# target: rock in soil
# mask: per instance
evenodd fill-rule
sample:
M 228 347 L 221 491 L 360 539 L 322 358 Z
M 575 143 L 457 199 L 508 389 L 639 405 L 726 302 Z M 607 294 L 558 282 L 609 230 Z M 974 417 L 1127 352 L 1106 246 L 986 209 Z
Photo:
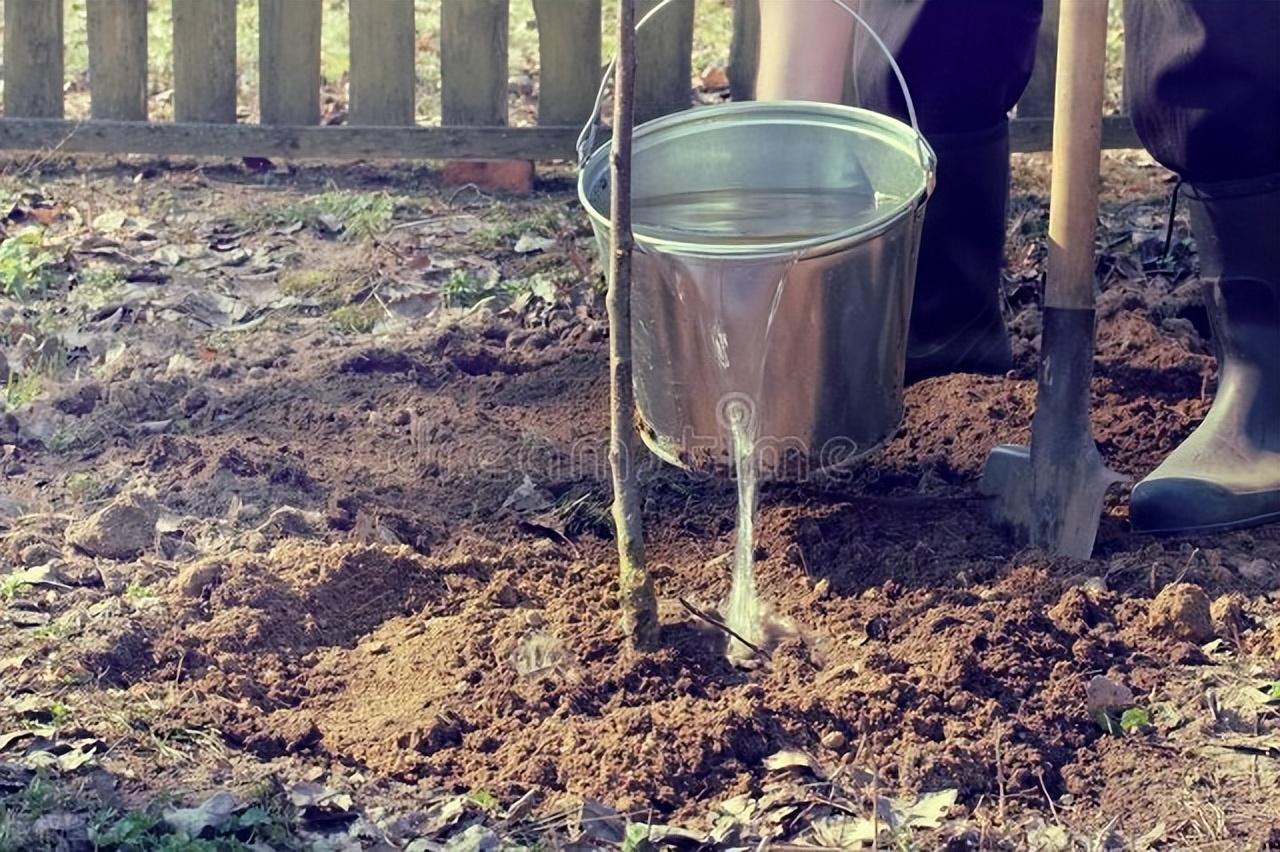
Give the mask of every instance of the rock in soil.
M 66 541 L 92 556 L 100 556 L 118 560 L 127 560 L 138 556 L 153 545 L 160 508 L 154 497 L 142 492 L 129 492 L 119 496 L 105 507 L 82 521 L 70 525 L 66 532 Z
M 839 731 L 832 730 L 825 733 L 820 740 L 823 747 L 833 751 L 837 751 L 842 750 L 845 746 L 847 741 L 845 735 Z
M 11 413 L 0 414 L 0 444 L 15 444 L 18 439 L 20 428 L 18 421 Z
M 61 553 L 59 549 L 50 543 L 41 541 L 31 544 L 23 548 L 19 556 L 19 562 L 23 565 L 28 567 L 42 565 L 60 557 Z
M 1134 695 L 1131 689 L 1107 676 L 1097 675 L 1092 678 L 1086 686 L 1086 703 L 1091 714 L 1121 709 L 1134 705 Z
M 186 566 L 182 569 L 174 581 L 175 590 L 181 595 L 191 598 L 198 598 L 202 596 L 206 589 L 218 582 L 226 569 L 226 563 L 219 559 L 211 558 L 197 561 Z
M 54 400 L 53 404 L 59 411 L 72 416 L 83 416 L 92 412 L 96 407 L 101 397 L 101 388 L 95 384 L 86 384 Z
M 1163 588 L 1149 607 L 1148 626 L 1153 634 L 1196 643 L 1206 642 L 1213 638 L 1214 632 L 1209 598 L 1199 586 L 1191 583 L 1174 583 Z
M 1251 621 L 1245 610 L 1246 598 L 1239 593 L 1231 593 L 1218 597 L 1211 606 L 1211 615 L 1214 631 L 1220 636 L 1234 641 L 1249 628 Z

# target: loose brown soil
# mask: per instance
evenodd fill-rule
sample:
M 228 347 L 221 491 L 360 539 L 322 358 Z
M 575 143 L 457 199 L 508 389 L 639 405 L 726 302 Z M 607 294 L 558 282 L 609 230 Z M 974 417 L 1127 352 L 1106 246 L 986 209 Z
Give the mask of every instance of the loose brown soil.
M 957 789 L 954 817 L 978 840 L 1024 845 L 1035 826 L 1064 825 L 1073 837 L 1154 838 L 1175 848 L 1246 848 L 1280 840 L 1277 715 L 1259 688 L 1280 676 L 1280 526 L 1194 539 L 1146 539 L 1128 531 L 1125 495 L 1110 498 L 1094 560 L 1056 560 L 1018 546 L 987 521 L 973 482 L 994 443 L 1026 440 L 1032 405 L 1039 241 L 1016 230 L 1043 219 L 1042 199 L 1020 196 L 1009 284 L 1020 363 L 1013 377 L 951 376 L 910 387 L 901 433 L 846 477 L 763 489 L 757 567 L 764 599 L 799 628 L 758 672 L 737 671 L 726 662 L 724 637 L 677 605 L 677 597 L 711 609 L 727 595 L 734 500 L 731 485 L 651 464 L 644 471 L 646 537 L 664 613 L 660 648 L 628 653 L 617 627 L 605 457 L 607 383 L 598 296 L 564 284 L 557 306 L 540 314 L 482 307 L 378 335 L 337 335 L 325 323 L 295 318 L 236 337 L 169 330 L 175 343 L 97 381 L 103 399 L 75 420 L 76 433 L 108 436 L 85 450 L 21 444 L 23 472 L 10 478 L 10 493 L 42 519 L 11 522 L 9 554 L 44 541 L 70 575 L 91 563 L 61 539 L 67 521 L 93 511 L 67 494 L 68 474 L 90 471 L 106 484 L 99 499 L 145 486 L 172 516 L 151 552 L 130 563 L 98 559 L 104 588 L 75 588 L 42 608 L 98 605 L 93 621 L 67 641 L 19 644 L 26 662 L 4 677 L 22 691 L 52 690 L 69 671 L 80 676 L 66 698 L 76 706 L 121 705 L 177 690 L 164 724 L 217 732 L 224 766 L 197 754 L 198 769 L 130 762 L 135 794 L 177 784 L 195 794 L 254 775 L 246 766 L 302 767 L 460 792 L 484 790 L 506 803 L 537 789 L 546 808 L 585 796 L 664 821 L 705 828 L 713 803 L 766 787 L 765 757 L 785 748 L 878 773 L 887 795 Z M 1121 473 L 1139 478 L 1194 428 L 1212 398 L 1212 357 L 1183 272 L 1152 273 L 1128 245 L 1105 261 L 1093 423 L 1103 455 Z M 1132 688 L 1152 725 L 1125 736 L 1105 735 L 1085 705 L 1085 684 L 1100 673 Z M 1181 625 L 1179 606 L 1152 600 L 1173 582 L 1215 601 L 1212 620 Z M 1111 206 L 1108 237 L 1133 234 L 1134 207 Z M 527 475 L 547 504 L 526 510 L 508 501 Z M 145 607 L 123 605 L 127 584 L 153 587 L 160 599 Z M 164 367 L 174 350 L 190 355 L 196 367 L 173 377 Z M 578 252 L 587 238 L 579 222 L 554 252 Z M 1138 172 L 1153 203 L 1138 212 L 1154 218 L 1158 175 Z M 177 425 L 156 434 L 120 426 L 172 418 Z M 567 209 L 564 194 L 535 202 Z

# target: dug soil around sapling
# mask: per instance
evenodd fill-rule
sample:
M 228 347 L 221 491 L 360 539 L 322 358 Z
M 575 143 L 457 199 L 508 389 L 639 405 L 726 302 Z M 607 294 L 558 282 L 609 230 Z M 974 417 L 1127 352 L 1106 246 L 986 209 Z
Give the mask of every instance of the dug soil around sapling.
M 728 596 L 736 500 L 734 484 L 645 462 L 643 484 L 648 553 L 662 606 L 662 644 L 652 652 L 626 653 L 619 629 L 608 509 L 606 331 L 588 227 L 562 177 L 525 202 L 437 188 L 427 171 L 306 169 L 264 176 L 222 166 L 153 164 L 56 166 L 23 176 L 7 228 L 34 221 L 58 253 L 41 294 L 5 303 L 10 384 L 43 376 L 5 415 L 5 628 L 0 634 L 4 731 L 39 730 L 0 742 L 5 797 L 21 796 L 35 778 L 138 808 L 167 792 L 193 804 L 224 788 L 246 801 L 263 784 L 315 784 L 349 797 L 306 830 L 349 833 L 359 843 L 444 840 L 474 822 L 566 839 L 582 800 L 716 837 L 820 839 L 816 820 L 833 817 L 823 779 L 896 804 L 954 790 L 956 803 L 903 832 L 929 847 L 957 838 L 1019 846 L 1060 836 L 1229 849 L 1275 841 L 1280 804 L 1280 638 L 1280 527 L 1194 538 L 1144 538 L 1129 532 L 1125 488 L 1110 496 L 1092 561 L 1056 560 L 1020 547 L 988 522 L 974 482 L 992 445 L 1029 437 L 1044 251 L 1044 163 L 1020 157 L 1005 284 L 1018 367 L 1007 377 L 950 376 L 910 387 L 900 433 L 846 476 L 762 487 L 755 570 L 762 600 L 797 629 L 761 668 L 745 673 L 726 662 L 726 636 L 679 604 L 713 610 Z M 1132 156 L 1107 160 L 1093 424 L 1103 456 L 1119 472 L 1140 479 L 1192 430 L 1212 400 L 1214 363 L 1184 220 L 1163 258 L 1164 173 Z M 1100 675 L 1133 697 L 1099 708 L 1089 685 Z M 467 816 L 439 819 L 438 804 L 468 795 Z M 532 790 L 534 805 L 505 823 L 497 817 Z M 72 741 L 87 755 L 79 766 L 58 765 Z

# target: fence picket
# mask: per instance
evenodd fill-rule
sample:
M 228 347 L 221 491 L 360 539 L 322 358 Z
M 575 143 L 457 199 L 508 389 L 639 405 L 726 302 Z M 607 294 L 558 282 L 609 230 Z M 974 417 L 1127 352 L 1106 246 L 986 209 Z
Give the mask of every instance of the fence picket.
M 176 121 L 183 122 L 233 123 L 236 119 L 237 96 L 236 87 L 236 0 L 173 0 L 174 111 Z
M 733 30 L 729 63 L 727 70 L 732 98 L 737 101 L 754 99 L 755 83 L 759 60 L 760 17 L 758 0 L 736 0 L 734 7 Z
M 350 0 L 350 123 L 354 125 L 385 126 L 412 125 L 415 119 L 415 25 L 413 0 Z
M 322 6 L 321 0 L 259 0 L 259 91 L 261 120 L 262 124 L 306 126 L 319 123 L 320 49 Z
M 503 125 L 507 124 L 508 40 L 508 0 L 442 0 L 440 30 L 442 120 L 445 125 Z
M 636 55 L 638 64 L 635 88 L 636 123 L 688 108 L 691 102 L 692 48 L 694 13 L 694 0 L 680 0 L 658 13 L 637 35 Z M 637 0 L 637 19 L 655 7 L 661 0 Z
M 602 17 L 600 0 L 533 0 L 539 34 L 540 76 L 538 120 L 541 125 L 581 125 L 590 117 L 601 70 L 601 29 Z
M 6 115 L 28 117 L 63 118 L 63 0 L 5 0 L 4 7 L 5 20 L 3 53 L 4 65 L 4 107 Z
M 147 0 L 94 0 L 86 3 L 91 114 L 92 119 L 143 121 L 147 119 Z

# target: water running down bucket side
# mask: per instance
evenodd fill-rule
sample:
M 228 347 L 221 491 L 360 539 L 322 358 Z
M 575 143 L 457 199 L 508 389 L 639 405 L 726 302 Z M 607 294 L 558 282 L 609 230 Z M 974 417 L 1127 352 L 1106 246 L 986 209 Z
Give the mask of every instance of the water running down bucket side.
M 610 406 L 610 435 L 609 456 L 613 494 L 612 512 L 619 557 L 619 596 L 622 629 L 634 647 L 643 648 L 656 644 L 659 626 L 653 582 L 646 565 L 636 463 L 640 446 L 633 415 L 635 409 L 631 345 L 631 280 L 633 240 L 631 221 L 631 146 L 634 121 L 635 37 L 635 0 L 619 0 L 617 24 L 619 51 L 613 118 L 614 133 L 611 143 L 611 237 L 609 278 L 606 304 L 609 322 Z

